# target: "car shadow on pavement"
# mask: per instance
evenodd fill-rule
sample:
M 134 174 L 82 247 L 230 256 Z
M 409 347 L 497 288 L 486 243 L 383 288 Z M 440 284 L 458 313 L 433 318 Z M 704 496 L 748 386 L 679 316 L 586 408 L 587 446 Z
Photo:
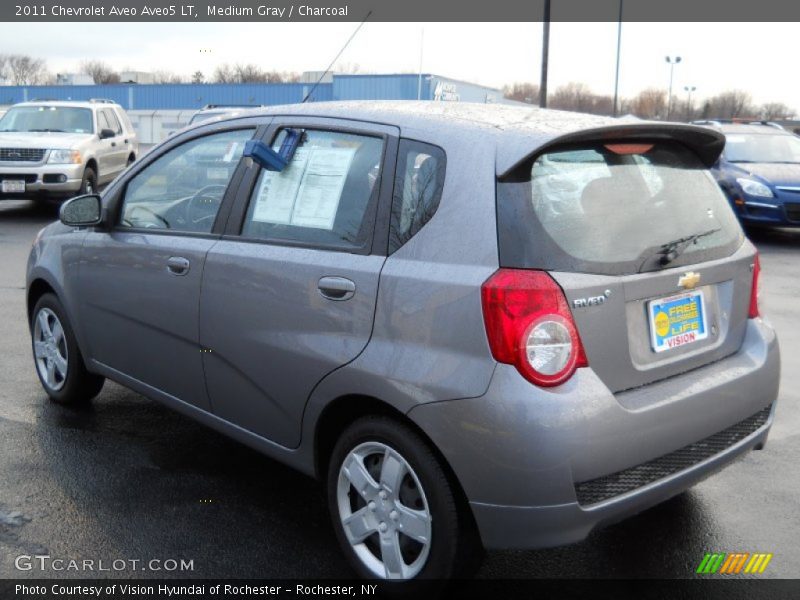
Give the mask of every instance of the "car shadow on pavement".
M 321 486 L 315 481 L 192 420 L 114 384 L 109 383 L 91 405 L 75 408 L 60 406 L 43 399 L 38 418 L 36 437 L 41 452 L 46 454 L 51 503 L 69 506 L 79 530 L 55 536 L 52 541 L 38 539 L 51 553 L 84 556 L 165 557 L 195 560 L 193 572 L 152 574 L 132 572 L 127 575 L 186 577 L 352 577 L 353 573 L 342 558 L 331 527 Z
M 526 577 L 545 578 L 659 578 L 692 577 L 698 562 L 710 544 L 709 533 L 714 530 L 710 523 L 712 512 L 707 509 L 699 495 L 688 491 L 622 522 L 595 531 L 583 542 L 563 547 L 533 551 L 511 551 L 490 553 L 479 577 L 504 578 Z
M 6 219 L 14 219 L 15 223 L 23 224 L 40 222 L 44 224 L 58 219 L 58 215 L 61 204 L 53 201 L 15 200 L 0 200 L 0 221 Z

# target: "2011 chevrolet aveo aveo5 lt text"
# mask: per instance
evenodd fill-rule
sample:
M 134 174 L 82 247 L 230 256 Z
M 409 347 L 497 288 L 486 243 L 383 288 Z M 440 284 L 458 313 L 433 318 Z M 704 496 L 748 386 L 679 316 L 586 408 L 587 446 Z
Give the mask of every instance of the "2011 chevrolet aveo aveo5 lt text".
M 327 103 L 273 108 L 184 130 L 149 153 L 98 196 L 80 196 L 62 207 L 61 219 L 37 236 L 27 268 L 27 299 L 36 369 L 47 394 L 58 403 L 80 402 L 97 395 L 108 377 L 325 482 L 335 534 L 356 571 L 366 577 L 401 579 L 458 577 L 473 572 L 484 548 L 538 548 L 580 541 L 593 529 L 671 498 L 766 440 L 778 394 L 779 352 L 775 333 L 758 313 L 759 258 L 708 170 L 723 149 L 724 136 L 705 127 L 627 122 L 560 112 L 486 105 L 389 103 Z

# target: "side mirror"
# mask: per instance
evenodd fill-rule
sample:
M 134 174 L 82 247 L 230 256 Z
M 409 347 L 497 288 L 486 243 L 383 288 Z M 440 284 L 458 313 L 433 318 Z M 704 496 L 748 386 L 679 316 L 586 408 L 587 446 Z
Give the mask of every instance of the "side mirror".
M 106 128 L 105 128 L 100 131 L 99 136 L 100 140 L 105 139 L 112 138 L 116 136 L 116 134 L 113 130 Z
M 65 225 L 74 227 L 89 226 L 101 224 L 103 215 L 101 197 L 95 194 L 89 194 L 75 197 L 65 202 L 61 207 L 59 215 L 61 222 Z

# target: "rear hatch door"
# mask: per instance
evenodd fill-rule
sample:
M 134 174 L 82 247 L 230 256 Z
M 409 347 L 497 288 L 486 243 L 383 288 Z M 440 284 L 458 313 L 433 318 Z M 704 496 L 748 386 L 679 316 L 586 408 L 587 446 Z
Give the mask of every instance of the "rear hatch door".
M 753 273 L 754 249 L 745 238 L 724 196 L 706 169 L 707 163 L 690 146 L 677 139 L 643 138 L 602 140 L 556 145 L 533 157 L 514 176 L 498 184 L 498 212 L 501 266 L 548 270 L 567 295 L 591 367 L 613 392 L 630 389 L 710 363 L 736 351 L 744 339 Z

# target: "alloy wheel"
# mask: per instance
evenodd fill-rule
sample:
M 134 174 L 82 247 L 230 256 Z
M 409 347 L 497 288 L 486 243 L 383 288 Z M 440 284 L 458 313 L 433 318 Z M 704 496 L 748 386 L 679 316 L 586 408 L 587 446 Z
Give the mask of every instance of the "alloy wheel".
M 63 327 L 55 313 L 47 307 L 42 307 L 37 314 L 34 323 L 34 354 L 38 372 L 43 382 L 53 391 L 58 391 L 64 386 L 68 371 L 68 352 L 66 336 Z
M 428 502 L 418 476 L 408 462 L 399 452 L 380 442 L 367 442 L 359 445 L 346 455 L 339 472 L 337 494 L 338 512 L 345 535 L 359 560 L 375 577 L 389 579 L 412 579 L 420 573 L 426 564 L 431 548 L 432 517 Z

